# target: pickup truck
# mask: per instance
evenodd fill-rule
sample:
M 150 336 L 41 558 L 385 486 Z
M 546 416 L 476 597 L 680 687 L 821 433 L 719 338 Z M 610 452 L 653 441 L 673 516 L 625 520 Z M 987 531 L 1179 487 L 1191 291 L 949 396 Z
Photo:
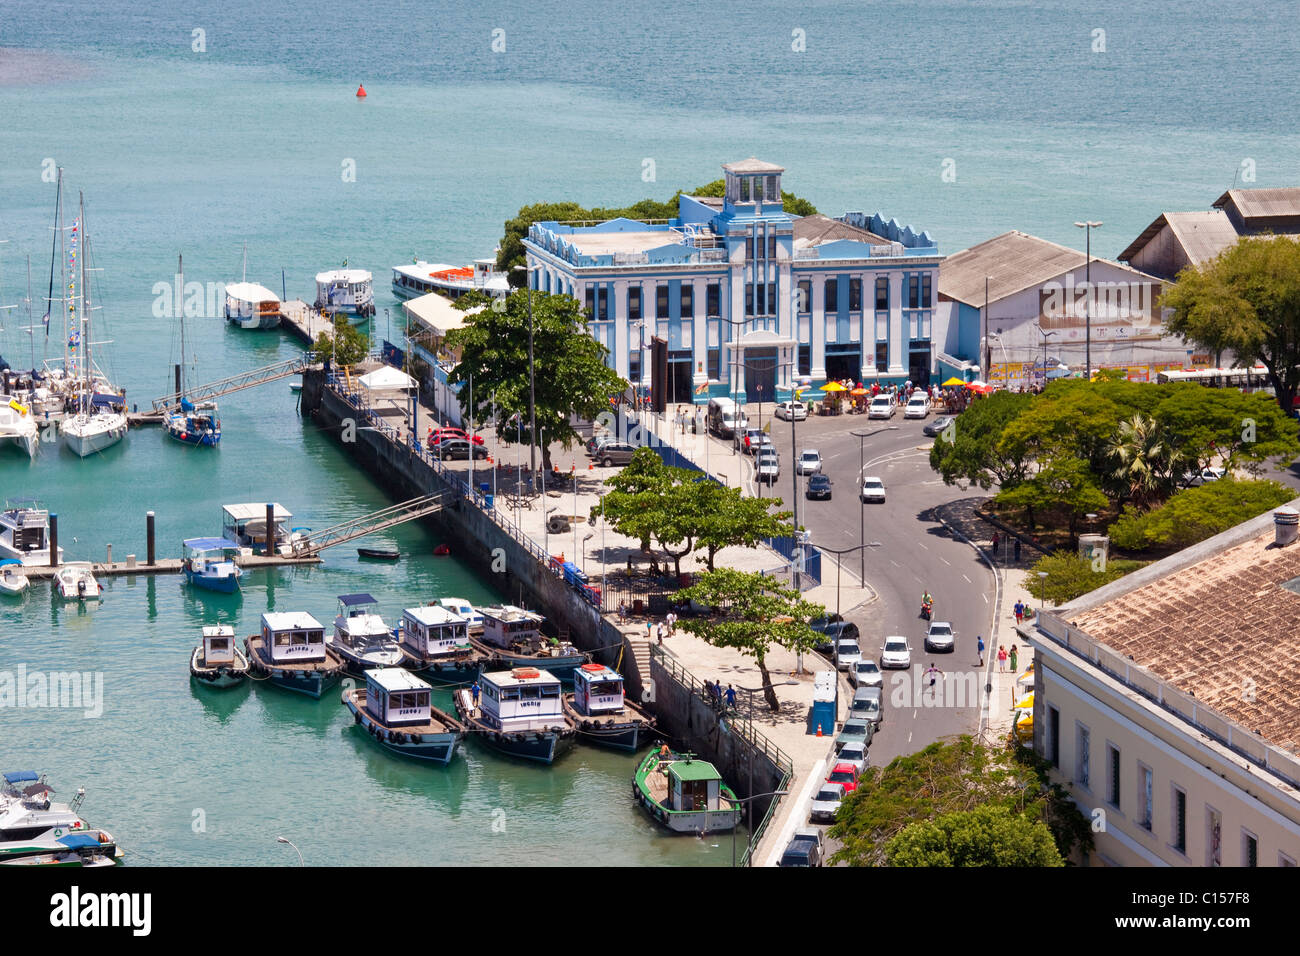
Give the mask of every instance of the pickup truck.
M 823 865 L 823 848 L 821 831 L 813 828 L 797 830 L 783 853 L 778 864 L 782 867 L 813 867 Z

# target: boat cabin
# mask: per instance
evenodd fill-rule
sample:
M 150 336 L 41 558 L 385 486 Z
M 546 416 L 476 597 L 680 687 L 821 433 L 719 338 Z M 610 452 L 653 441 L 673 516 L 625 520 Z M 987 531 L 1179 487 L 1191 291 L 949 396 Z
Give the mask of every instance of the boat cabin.
M 372 718 L 386 726 L 397 726 L 427 724 L 432 721 L 431 704 L 431 689 L 429 685 L 402 668 L 377 668 L 366 671 L 366 709 Z
M 324 627 L 311 615 L 304 612 L 266 612 L 261 617 L 261 636 L 272 662 L 289 663 L 323 661 L 327 660 Z
M 225 286 L 226 298 L 225 306 L 227 319 L 234 319 L 248 320 L 256 317 L 259 321 L 274 318 L 277 325 L 281 311 L 281 302 L 274 292 L 259 284 L 244 281 Z
M 6 500 L 4 512 L 0 514 L 0 557 L 10 557 L 20 559 L 48 559 L 49 512 L 40 506 L 39 502 L 30 497 Z M 57 554 L 58 563 L 62 563 L 62 547 Z
M 621 712 L 624 707 L 624 691 L 623 676 L 603 664 L 589 663 L 574 670 L 574 706 L 580 713 L 591 716 Z
M 224 538 L 207 537 L 183 540 L 187 560 L 191 569 L 197 573 L 222 564 L 233 563 L 233 552 L 239 551 L 240 546 L 237 542 Z
M 351 644 L 357 641 L 368 641 L 376 639 L 391 639 L 392 633 L 377 611 L 378 601 L 368 593 L 339 595 L 338 613 L 335 620 L 335 638 Z
M 203 626 L 203 661 L 205 666 L 212 667 L 224 664 L 234 664 L 236 661 L 234 643 L 234 629 L 229 625 Z
M 687 811 L 724 811 L 730 809 L 730 805 L 720 800 L 721 776 L 709 762 L 697 760 L 680 760 L 672 763 L 668 768 L 669 788 L 668 801 L 669 809 Z
M 488 724 L 508 732 L 538 730 L 566 723 L 562 711 L 561 681 L 544 669 L 523 667 L 507 671 L 481 674 L 479 680 L 481 687 L 480 707 L 483 719 Z
M 483 640 L 499 648 L 509 648 L 516 642 L 532 643 L 540 640 L 540 625 L 544 619 L 542 616 L 511 605 L 497 607 L 484 607 L 479 609 L 483 619 Z
M 470 651 L 467 621 L 455 612 L 439 605 L 429 605 L 404 610 L 401 632 L 403 645 L 422 658 L 449 656 Z
M 266 519 L 268 503 L 243 503 L 223 506 L 223 522 L 222 535 L 239 546 L 260 551 L 265 548 L 267 536 Z M 275 530 L 274 544 L 277 551 L 291 539 L 287 523 L 293 516 L 280 503 L 272 503 Z

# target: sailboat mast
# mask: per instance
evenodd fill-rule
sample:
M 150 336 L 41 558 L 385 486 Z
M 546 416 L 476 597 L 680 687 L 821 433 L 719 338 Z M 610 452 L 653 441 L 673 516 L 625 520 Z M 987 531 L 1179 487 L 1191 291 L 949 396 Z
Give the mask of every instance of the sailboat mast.
M 56 191 L 56 215 L 51 251 L 49 285 L 46 298 L 47 306 L 44 317 L 45 335 L 45 342 L 43 346 L 43 358 L 48 356 L 49 321 L 53 310 L 53 287 L 56 258 L 60 254 L 61 216 L 61 202 L 63 169 L 59 166 Z
M 26 255 L 27 266 L 27 295 L 26 299 L 28 318 L 28 329 L 32 364 L 31 368 L 34 373 L 35 360 L 34 355 L 34 328 L 32 317 L 31 276 L 31 264 L 30 253 Z M 33 393 L 36 385 L 33 381 Z
M 181 347 L 180 398 L 184 400 L 185 386 L 185 342 L 184 315 L 185 307 L 184 302 L 183 257 L 178 252 L 178 281 L 181 300 L 180 315 Z
M 81 412 L 89 414 L 93 384 L 92 369 L 90 311 L 86 296 L 86 266 L 88 255 L 88 243 L 86 237 L 84 206 L 84 194 L 79 190 L 79 236 L 80 290 L 81 310 L 78 328 L 82 354 L 82 368 L 84 387 Z

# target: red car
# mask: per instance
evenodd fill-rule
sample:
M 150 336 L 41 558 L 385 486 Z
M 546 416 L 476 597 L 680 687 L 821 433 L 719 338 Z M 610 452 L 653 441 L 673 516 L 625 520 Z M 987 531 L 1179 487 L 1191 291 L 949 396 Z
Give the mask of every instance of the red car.
M 462 429 L 451 427 L 440 427 L 431 430 L 429 434 L 429 444 L 436 445 L 444 439 L 472 440 Z M 475 434 L 472 438 L 473 443 L 477 445 L 484 445 L 484 438 Z
M 858 774 L 854 765 L 849 763 L 837 763 L 825 781 L 829 783 L 841 783 L 845 788 L 846 793 L 856 790 L 858 779 Z

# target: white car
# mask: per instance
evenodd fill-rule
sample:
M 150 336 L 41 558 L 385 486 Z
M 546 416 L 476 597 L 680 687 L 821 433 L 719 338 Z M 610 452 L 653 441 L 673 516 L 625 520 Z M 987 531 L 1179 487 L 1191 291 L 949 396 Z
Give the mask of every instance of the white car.
M 779 458 L 774 449 L 765 446 L 759 452 L 756 458 L 756 479 L 772 485 L 780 476 Z
M 806 449 L 800 452 L 800 456 L 796 464 L 796 470 L 799 475 L 808 475 L 820 473 L 823 463 L 819 451 L 811 449 Z
M 895 401 L 890 395 L 882 394 L 873 398 L 869 406 L 868 413 L 869 419 L 889 419 L 894 416 L 896 409 Z
M 923 393 L 914 393 L 912 397 L 908 402 L 904 411 L 904 415 L 905 419 L 916 418 L 924 419 L 929 415 L 931 408 L 931 403 L 929 397 Z
M 870 501 L 884 503 L 886 499 L 886 492 L 885 487 L 881 478 L 873 476 L 864 477 L 861 492 L 861 499 L 864 503 Z
M 851 683 L 856 687 L 883 686 L 883 676 L 876 662 L 871 660 L 860 659 L 851 668 L 848 675 Z
M 882 669 L 911 669 L 911 659 L 910 650 L 906 638 L 901 636 L 890 636 L 885 639 L 884 648 L 881 655 L 880 665 Z
M 1226 470 L 1220 467 L 1208 467 L 1198 472 L 1189 472 L 1185 477 L 1185 482 L 1188 486 L 1193 487 L 1201 486 L 1208 483 L 1219 480 L 1225 476 Z
M 810 812 L 810 819 L 815 822 L 823 821 L 828 822 L 834 822 L 836 814 L 845 796 L 846 789 L 842 783 L 823 783 L 812 800 Z
M 846 744 L 841 748 L 835 758 L 836 763 L 848 763 L 854 767 L 859 777 L 863 775 L 868 767 L 869 759 L 868 745 L 855 741 Z
M 837 642 L 836 651 L 837 669 L 848 671 L 861 659 L 861 651 L 859 645 L 854 641 L 847 640 Z
M 924 646 L 927 651 L 953 651 L 955 647 L 955 638 L 950 622 L 931 621 L 925 640 Z
M 807 405 L 801 402 L 793 401 L 781 402 L 775 406 L 775 413 L 776 417 L 786 420 L 792 420 L 799 421 L 806 420 L 808 416 L 808 409 Z

